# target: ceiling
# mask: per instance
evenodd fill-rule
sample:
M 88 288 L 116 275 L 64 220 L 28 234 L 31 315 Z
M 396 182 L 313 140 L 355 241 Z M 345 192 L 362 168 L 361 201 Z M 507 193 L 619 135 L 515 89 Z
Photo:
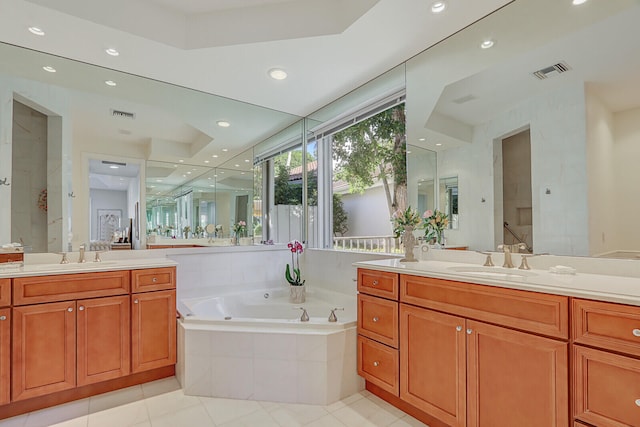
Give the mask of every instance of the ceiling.
M 0 0 L 0 41 L 171 83 L 301 116 L 305 116 L 366 82 L 505 4 L 511 0 L 448 0 L 448 8 L 439 15 L 431 13 L 432 0 L 242 0 L 113 0 L 106 2 L 79 0 Z M 272 80 L 266 72 L 275 66 L 287 71 L 288 79 L 280 81 Z M 34 25 L 45 31 L 45 36 L 36 36 L 26 30 Z M 121 54 L 115 58 L 104 53 L 107 48 L 116 48 Z

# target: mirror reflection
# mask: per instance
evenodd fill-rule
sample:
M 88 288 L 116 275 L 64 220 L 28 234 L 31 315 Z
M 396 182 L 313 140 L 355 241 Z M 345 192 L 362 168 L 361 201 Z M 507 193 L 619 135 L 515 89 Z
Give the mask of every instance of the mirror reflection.
M 437 151 L 438 179 L 457 176 L 460 192 L 458 211 L 459 227 L 447 233 L 448 243 L 463 244 L 478 250 L 495 249 L 497 244 L 523 241 L 537 253 L 624 257 L 633 258 L 640 252 L 640 233 L 632 217 L 639 207 L 637 193 L 638 169 L 633 162 L 640 155 L 637 135 L 640 122 L 640 56 L 638 50 L 640 7 L 637 2 L 622 0 L 602 2 L 590 1 L 576 7 L 568 1 L 541 0 L 518 0 L 407 62 L 407 130 L 409 143 Z M 490 49 L 481 49 L 480 44 L 489 37 L 494 43 Z M 541 31 L 534 23 L 545 22 L 545 31 Z

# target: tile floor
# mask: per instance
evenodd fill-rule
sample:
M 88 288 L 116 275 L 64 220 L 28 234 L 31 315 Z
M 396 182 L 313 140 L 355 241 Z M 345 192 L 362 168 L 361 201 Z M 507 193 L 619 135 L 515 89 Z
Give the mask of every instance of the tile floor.
M 0 421 L 0 427 L 42 427 L 46 426 L 69 427 L 280 427 L 306 426 L 311 427 L 371 427 L 378 426 L 401 427 L 426 426 L 365 390 L 328 406 L 323 406 L 185 396 L 174 376 L 173 377 L 85 399 Z

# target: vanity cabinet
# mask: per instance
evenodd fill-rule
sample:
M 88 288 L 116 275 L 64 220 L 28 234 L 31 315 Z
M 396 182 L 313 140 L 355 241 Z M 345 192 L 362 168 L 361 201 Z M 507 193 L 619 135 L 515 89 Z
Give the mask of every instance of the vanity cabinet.
M 358 269 L 358 360 L 357 364 L 358 374 L 370 382 L 395 396 L 399 396 L 399 356 L 398 347 L 399 343 L 398 285 L 398 274 Z
M 140 372 L 164 366 L 176 364 L 176 295 L 175 268 L 167 268 L 132 270 L 132 328 L 131 332 L 132 352 L 132 372 Z
M 129 271 L 117 271 L 113 272 L 50 276 L 40 276 L 14 279 L 12 386 L 12 400 L 22 400 L 124 376 L 130 372 L 130 360 Z M 81 299 L 84 296 L 95 296 L 96 298 Z M 110 296 L 114 293 L 120 293 L 124 295 Z
M 6 307 L 11 305 L 11 279 L 0 279 L 0 307 Z
M 566 427 L 570 426 L 569 398 L 569 298 L 565 297 L 431 278 L 385 272 L 373 286 L 379 271 L 360 269 L 358 273 L 360 294 L 358 302 L 359 374 L 389 395 L 382 396 L 403 409 L 426 415 L 423 421 L 436 425 L 485 427 L 518 426 L 545 426 Z M 398 300 L 393 300 L 394 286 L 385 292 L 388 298 L 366 294 L 384 283 L 380 279 L 394 280 L 389 274 L 395 276 Z M 392 369 L 378 369 L 395 364 L 398 376 L 391 378 Z M 391 311 L 396 306 L 399 321 L 395 324 Z M 391 338 L 395 335 L 399 340 L 397 345 Z M 377 322 L 366 321 L 377 317 Z
M 8 403 L 10 399 L 10 356 L 11 334 L 11 308 L 0 308 L 0 405 Z
M 612 303 L 574 299 L 572 308 L 573 320 L 572 330 L 573 384 L 573 411 L 575 419 L 601 427 L 618 427 L 640 425 L 640 307 Z

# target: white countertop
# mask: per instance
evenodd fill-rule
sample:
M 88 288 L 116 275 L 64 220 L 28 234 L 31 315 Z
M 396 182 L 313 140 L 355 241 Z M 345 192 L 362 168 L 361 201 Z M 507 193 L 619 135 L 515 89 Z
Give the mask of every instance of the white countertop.
M 475 264 L 430 260 L 426 260 L 408 263 L 402 262 L 398 259 L 385 259 L 384 260 L 357 262 L 353 264 L 355 267 L 451 280 L 515 289 L 584 298 L 640 306 L 640 278 L 585 273 L 567 274 L 558 274 L 545 270 L 520 270 L 516 268 L 508 269 L 501 267 L 484 267 L 479 264 Z
M 88 261 L 84 263 L 79 263 L 71 261 L 67 264 L 26 264 L 20 267 L 18 263 L 4 263 L 0 264 L 0 278 L 7 278 L 50 275 L 71 274 L 106 271 L 123 270 L 154 268 L 176 266 L 176 262 L 167 258 L 137 258 L 135 259 L 107 260 L 99 262 Z

